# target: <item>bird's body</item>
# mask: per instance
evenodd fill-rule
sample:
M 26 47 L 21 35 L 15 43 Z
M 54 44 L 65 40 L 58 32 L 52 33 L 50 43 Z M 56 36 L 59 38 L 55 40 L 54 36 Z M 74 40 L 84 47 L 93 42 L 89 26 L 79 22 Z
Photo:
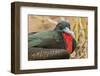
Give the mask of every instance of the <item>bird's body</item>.
M 28 37 L 29 48 L 30 47 L 34 47 L 47 48 L 60 48 L 58 49 L 62 48 L 60 49 L 64 48 L 64 42 L 62 37 L 61 34 L 56 31 L 52 30 L 54 31 L 47 31 L 39 32 L 34 34 L 30 34 Z
M 57 58 L 55 59 L 60 58 L 58 59 L 63 58 L 69 58 L 69 56 L 74 50 L 76 46 L 76 41 L 73 36 L 73 32 L 71 31 L 70 30 L 70 24 L 64 21 L 63 21 L 59 23 L 58 23 L 55 29 L 51 31 L 45 31 L 34 33 L 29 34 L 28 37 L 28 42 L 29 52 L 31 49 L 32 53 L 34 54 L 33 59 L 33 60 L 37 59 L 35 60 L 48 59 L 53 59 Z M 56 52 L 53 50 L 49 51 L 51 50 L 47 51 L 49 50 L 35 51 L 34 50 L 32 51 L 33 47 L 34 48 L 39 48 L 54 49 L 65 49 L 63 50 L 56 50 Z M 46 56 L 48 57 L 45 57 Z

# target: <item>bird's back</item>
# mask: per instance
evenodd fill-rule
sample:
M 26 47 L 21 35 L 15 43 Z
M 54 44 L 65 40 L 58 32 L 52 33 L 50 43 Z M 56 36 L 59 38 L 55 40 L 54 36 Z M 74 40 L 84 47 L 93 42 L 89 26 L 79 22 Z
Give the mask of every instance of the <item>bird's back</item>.
M 62 40 L 63 40 L 61 36 L 58 32 L 54 31 L 42 31 L 44 32 L 40 32 L 33 34 L 29 34 L 28 37 L 28 41 L 29 47 L 37 47 L 50 48 L 63 48 L 61 47 L 60 47 Z

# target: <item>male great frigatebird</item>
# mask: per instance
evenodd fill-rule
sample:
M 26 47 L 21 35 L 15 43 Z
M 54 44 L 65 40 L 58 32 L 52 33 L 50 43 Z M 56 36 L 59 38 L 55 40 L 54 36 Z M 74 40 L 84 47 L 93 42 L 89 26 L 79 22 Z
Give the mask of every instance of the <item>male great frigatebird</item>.
M 32 54 L 31 59 L 36 60 L 51 59 L 66 59 L 66 58 L 68 59 L 70 55 L 74 50 L 76 47 L 76 41 L 74 37 L 74 33 L 70 30 L 70 24 L 68 22 L 64 21 L 59 21 L 54 30 L 50 31 L 45 31 L 34 33 L 29 34 L 28 37 L 28 45 L 29 49 L 28 47 L 30 54 L 32 51 L 33 56 Z M 43 49 L 39 51 L 38 49 L 37 50 L 35 49 L 34 51 L 34 48 L 40 48 L 51 49 L 59 49 L 57 50 L 43 50 Z

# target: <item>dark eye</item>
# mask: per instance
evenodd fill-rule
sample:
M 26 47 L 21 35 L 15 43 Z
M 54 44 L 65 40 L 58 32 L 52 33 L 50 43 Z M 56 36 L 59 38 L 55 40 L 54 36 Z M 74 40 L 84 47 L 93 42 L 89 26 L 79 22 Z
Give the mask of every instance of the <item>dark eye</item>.
M 62 29 L 63 29 L 62 24 L 59 24 L 59 28 Z

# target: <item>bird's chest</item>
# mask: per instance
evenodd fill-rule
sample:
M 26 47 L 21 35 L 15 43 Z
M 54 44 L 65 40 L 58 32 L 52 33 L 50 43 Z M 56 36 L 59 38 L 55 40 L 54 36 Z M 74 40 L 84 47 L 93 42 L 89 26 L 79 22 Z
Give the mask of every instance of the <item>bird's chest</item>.
M 63 35 L 63 37 L 65 44 L 65 48 L 69 54 L 70 52 L 71 54 L 73 47 L 72 49 L 73 43 L 73 37 L 70 35 L 66 33 L 61 34 Z

